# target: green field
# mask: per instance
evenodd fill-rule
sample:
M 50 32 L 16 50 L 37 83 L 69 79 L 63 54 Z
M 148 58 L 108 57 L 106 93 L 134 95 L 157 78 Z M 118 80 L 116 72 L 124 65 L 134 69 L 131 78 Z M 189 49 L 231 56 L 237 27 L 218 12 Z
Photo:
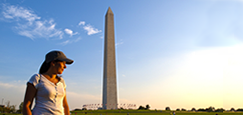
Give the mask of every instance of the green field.
M 70 115 L 149 115 L 147 114 L 152 115 L 172 115 L 172 112 L 166 111 L 154 111 L 132 110 L 88 110 L 86 111 L 74 111 L 70 112 L 73 113 Z M 217 115 L 215 114 L 222 115 L 243 115 L 243 112 L 222 112 L 224 113 L 220 112 L 176 112 L 176 115 Z M 0 115 L 23 115 L 21 114 L 6 114 L 0 113 Z
M 168 111 L 156 111 L 140 110 L 96 110 L 92 111 L 74 111 L 73 110 L 72 115 L 149 115 L 147 114 L 152 115 L 172 115 L 172 112 Z M 243 112 L 222 112 L 224 113 L 220 112 L 176 112 L 176 115 L 217 115 L 215 114 L 222 115 L 243 115 Z

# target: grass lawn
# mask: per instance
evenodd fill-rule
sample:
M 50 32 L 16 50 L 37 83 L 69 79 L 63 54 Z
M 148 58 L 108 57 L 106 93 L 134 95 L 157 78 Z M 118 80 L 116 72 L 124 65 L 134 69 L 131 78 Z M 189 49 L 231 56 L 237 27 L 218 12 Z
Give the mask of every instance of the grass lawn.
M 134 110 L 89 110 L 85 111 L 74 111 L 70 112 L 73 113 L 70 115 L 172 115 L 172 112 L 166 111 L 150 111 Z M 217 115 L 215 114 L 222 115 L 243 115 L 243 112 L 222 112 L 224 113 L 220 112 L 176 112 L 176 115 Z M 0 115 L 23 115 L 21 114 L 5 113 L 6 114 L 0 113 Z
M 89 110 L 87 111 L 72 111 L 72 115 L 149 115 L 147 114 L 152 115 L 172 115 L 172 112 L 166 111 L 155 111 L 139 110 L 95 110 L 93 111 Z M 215 114 L 222 115 L 243 115 L 243 112 L 223 112 L 225 113 L 219 112 L 176 112 L 176 115 L 217 115 Z

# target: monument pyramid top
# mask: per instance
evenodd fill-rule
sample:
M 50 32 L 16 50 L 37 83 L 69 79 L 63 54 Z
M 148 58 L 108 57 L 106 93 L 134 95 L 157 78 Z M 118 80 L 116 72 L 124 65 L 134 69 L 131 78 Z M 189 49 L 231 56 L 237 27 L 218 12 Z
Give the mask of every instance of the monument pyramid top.
M 106 16 L 108 14 L 112 14 L 113 16 L 113 13 L 110 7 L 109 7 L 107 11 Z

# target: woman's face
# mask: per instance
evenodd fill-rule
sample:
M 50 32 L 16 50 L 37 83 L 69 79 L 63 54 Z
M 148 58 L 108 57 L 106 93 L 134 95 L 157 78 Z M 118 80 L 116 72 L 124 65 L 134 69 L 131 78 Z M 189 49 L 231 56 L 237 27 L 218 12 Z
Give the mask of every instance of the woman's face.
M 66 62 L 64 61 L 58 61 L 60 62 L 56 62 L 55 65 L 55 69 L 57 74 L 62 74 L 64 70 L 66 67 Z

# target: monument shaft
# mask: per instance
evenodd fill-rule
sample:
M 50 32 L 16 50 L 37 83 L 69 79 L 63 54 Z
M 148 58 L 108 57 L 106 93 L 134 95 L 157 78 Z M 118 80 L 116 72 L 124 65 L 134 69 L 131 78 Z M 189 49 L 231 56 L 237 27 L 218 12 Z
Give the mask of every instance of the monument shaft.
M 104 52 L 104 64 L 103 83 L 103 109 L 117 109 L 117 92 L 116 73 L 116 68 L 115 49 L 115 43 L 114 24 L 114 15 L 112 11 L 109 7 L 105 17 L 105 38 L 104 47 L 105 45 Z

